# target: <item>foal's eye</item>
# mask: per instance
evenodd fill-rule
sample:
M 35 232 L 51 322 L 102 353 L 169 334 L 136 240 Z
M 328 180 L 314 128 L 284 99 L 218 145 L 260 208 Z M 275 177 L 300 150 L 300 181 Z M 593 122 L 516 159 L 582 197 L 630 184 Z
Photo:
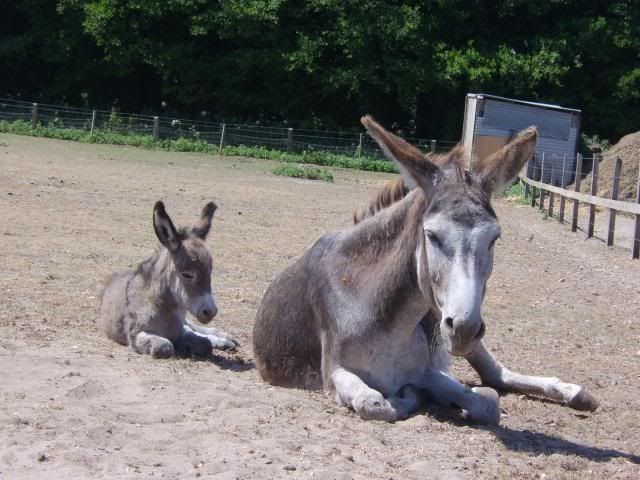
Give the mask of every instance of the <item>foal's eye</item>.
M 188 272 L 181 272 L 181 275 L 184 279 L 191 280 L 195 277 L 194 276 L 192 273 Z
M 442 243 L 438 236 L 433 233 L 434 232 L 428 231 L 426 233 L 429 240 L 435 247 L 440 248 L 442 247 Z

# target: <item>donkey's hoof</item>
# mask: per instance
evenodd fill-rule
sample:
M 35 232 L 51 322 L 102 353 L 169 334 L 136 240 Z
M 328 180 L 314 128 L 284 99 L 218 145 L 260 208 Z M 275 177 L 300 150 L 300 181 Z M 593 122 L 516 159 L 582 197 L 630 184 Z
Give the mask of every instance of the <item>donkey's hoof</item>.
M 500 418 L 501 414 L 500 409 L 500 399 L 496 391 L 489 387 L 475 387 L 471 389 L 478 397 L 473 409 L 467 412 L 469 419 L 476 423 L 480 424 L 496 426 L 500 424 Z
M 173 345 L 169 342 L 163 343 L 152 348 L 150 353 L 153 358 L 164 359 L 173 357 L 175 355 L 175 351 Z
M 599 400 L 585 389 L 583 386 L 576 395 L 567 403 L 569 407 L 577 410 L 584 411 L 588 411 L 592 412 L 596 411 L 599 406 Z
M 380 392 L 373 390 L 369 390 L 357 395 L 352 401 L 353 408 L 364 420 L 376 420 L 390 422 L 396 421 L 397 417 L 396 412 L 387 400 L 383 396 Z

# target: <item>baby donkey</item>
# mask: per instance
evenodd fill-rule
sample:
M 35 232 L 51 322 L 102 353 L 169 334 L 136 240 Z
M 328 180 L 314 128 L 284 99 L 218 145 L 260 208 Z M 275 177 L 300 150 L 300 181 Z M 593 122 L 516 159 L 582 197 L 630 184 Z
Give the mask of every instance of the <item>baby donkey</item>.
M 204 241 L 210 230 L 212 218 L 217 207 L 213 202 L 208 203 L 202 211 L 200 219 L 193 227 L 177 230 L 165 210 L 164 204 L 159 201 L 154 205 L 153 226 L 161 245 L 155 254 L 138 266 L 136 270 L 114 273 L 107 280 L 102 294 L 101 317 L 107 336 L 122 345 L 129 345 L 138 353 L 151 355 L 156 358 L 168 358 L 176 353 L 201 356 L 209 355 L 213 348 L 227 350 L 239 346 L 238 342 L 228 334 L 215 329 L 190 323 L 186 318 L 187 311 L 194 315 L 200 323 L 207 324 L 217 315 L 217 308 L 211 289 L 212 257 Z

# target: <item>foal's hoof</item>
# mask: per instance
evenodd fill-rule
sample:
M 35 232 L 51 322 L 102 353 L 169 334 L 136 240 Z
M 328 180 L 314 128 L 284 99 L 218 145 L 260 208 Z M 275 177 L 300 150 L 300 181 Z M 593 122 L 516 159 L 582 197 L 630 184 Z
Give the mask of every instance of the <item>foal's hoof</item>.
M 567 404 L 571 408 L 582 411 L 588 411 L 592 412 L 596 411 L 599 406 L 599 400 L 585 389 L 583 386 L 579 391 Z
M 161 359 L 165 359 L 173 357 L 175 355 L 175 351 L 173 345 L 168 342 L 167 343 L 163 343 L 154 348 L 152 348 L 150 353 L 153 358 Z
M 233 339 L 221 338 L 223 337 L 208 336 L 211 343 L 212 348 L 214 349 L 226 351 L 235 351 L 240 344 Z
M 497 393 L 494 389 L 487 387 L 475 387 L 470 390 L 478 396 L 472 410 L 468 411 L 468 417 L 474 422 L 480 424 L 496 426 L 500 424 L 500 418 L 501 414 L 500 409 L 500 399 Z

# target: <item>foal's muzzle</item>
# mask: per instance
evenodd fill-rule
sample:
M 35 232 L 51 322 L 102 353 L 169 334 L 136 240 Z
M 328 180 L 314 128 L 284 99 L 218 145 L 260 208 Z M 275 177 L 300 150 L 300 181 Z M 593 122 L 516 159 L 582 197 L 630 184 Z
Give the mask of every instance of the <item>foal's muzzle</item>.
M 210 322 L 217 314 L 218 309 L 215 305 L 211 307 L 202 308 L 204 309 L 199 310 L 196 317 L 200 323 L 206 324 Z
M 209 295 L 205 295 L 198 298 L 193 302 L 192 302 L 190 311 L 197 319 L 201 323 L 206 324 L 210 322 L 218 313 L 218 309 L 213 296 Z

